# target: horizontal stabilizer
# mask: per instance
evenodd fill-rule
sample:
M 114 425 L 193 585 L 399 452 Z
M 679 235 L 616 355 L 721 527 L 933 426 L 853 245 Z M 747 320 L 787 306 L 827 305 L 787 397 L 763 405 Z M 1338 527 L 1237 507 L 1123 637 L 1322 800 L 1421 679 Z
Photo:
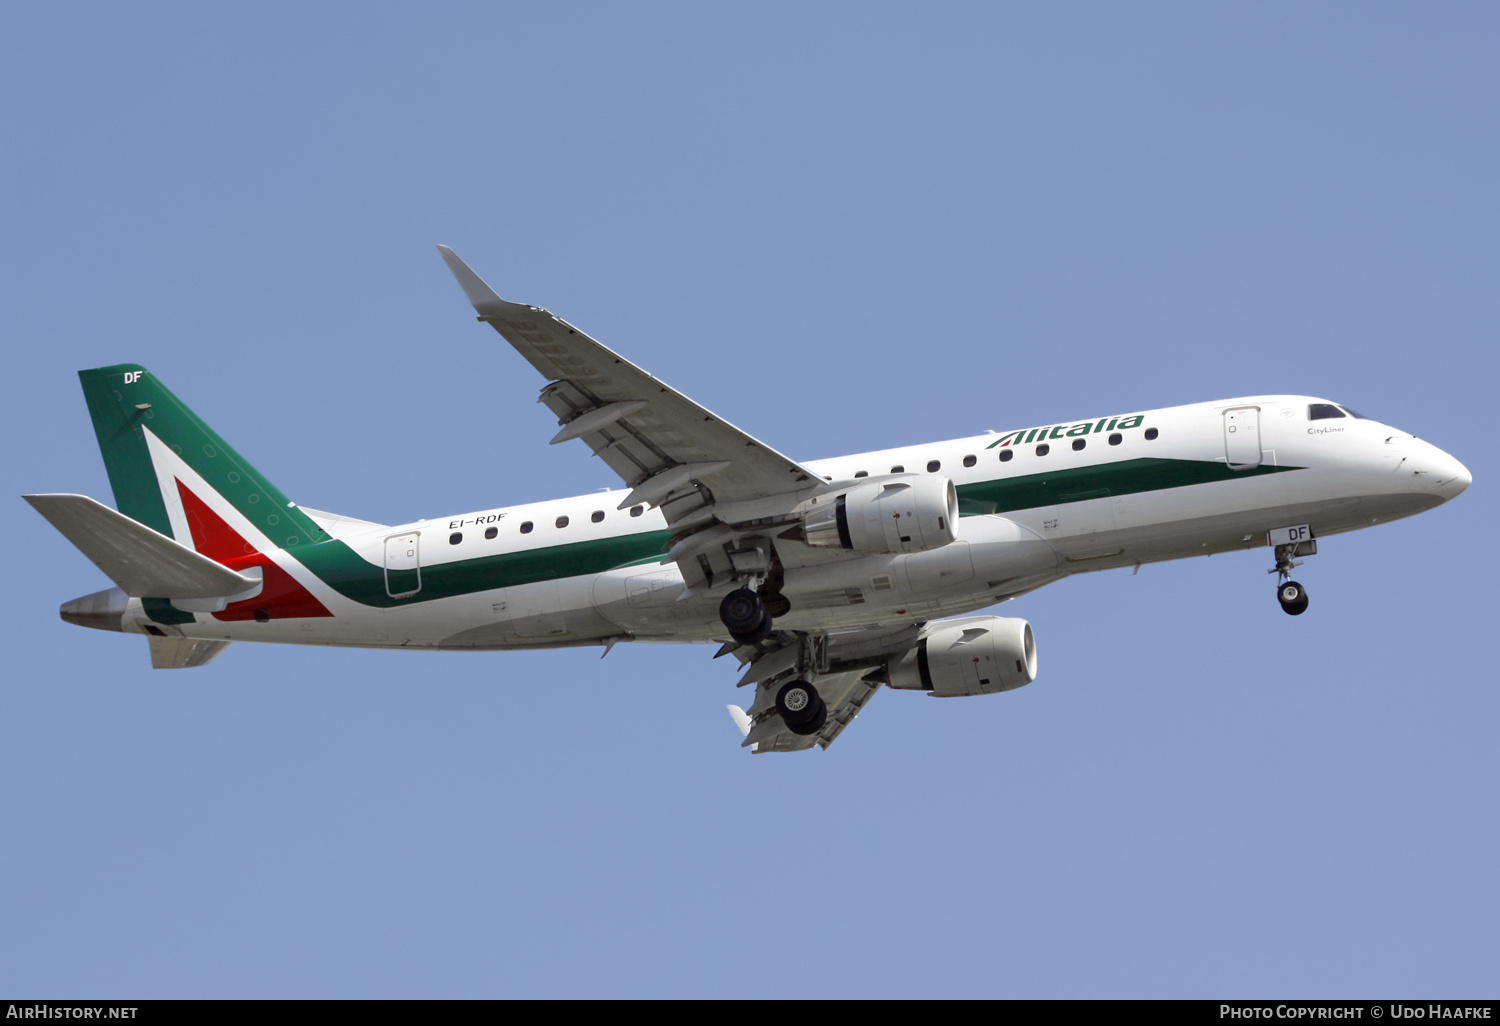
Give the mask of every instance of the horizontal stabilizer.
M 212 640 L 151 636 L 149 640 L 153 668 L 162 669 L 190 668 L 203 665 L 211 661 L 233 642 L 226 640 Z
M 22 496 L 129 596 L 177 599 L 216 599 L 240 595 L 259 587 L 261 580 L 240 574 L 158 532 L 85 496 L 69 494 L 47 494 Z

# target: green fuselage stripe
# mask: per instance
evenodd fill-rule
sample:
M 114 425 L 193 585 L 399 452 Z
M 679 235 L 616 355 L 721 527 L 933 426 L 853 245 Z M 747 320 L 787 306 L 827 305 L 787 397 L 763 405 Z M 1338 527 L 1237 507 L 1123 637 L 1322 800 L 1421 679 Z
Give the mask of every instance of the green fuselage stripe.
M 333 540 L 299 547 L 294 556 L 315 575 L 346 598 L 373 607 L 393 607 L 555 579 L 598 574 L 615 569 L 658 561 L 671 534 L 666 529 L 420 566 L 420 589 L 410 596 L 395 599 L 388 592 L 385 569 L 367 562 L 342 541 Z M 1162 459 L 1138 459 L 1085 467 L 1067 468 L 964 485 L 957 488 L 962 516 L 1002 513 L 1100 498 L 1240 479 L 1302 468 L 1263 466 L 1236 471 L 1221 462 Z M 388 590 L 402 591 L 411 585 L 403 583 Z
M 1083 467 L 1061 468 L 1030 474 L 962 485 L 957 488 L 961 516 L 995 514 L 1088 500 L 1240 479 L 1303 468 L 1265 465 L 1233 471 L 1226 463 L 1192 460 L 1142 458 Z M 1031 455 L 1025 450 L 1020 450 L 1019 460 Z
M 155 622 L 171 625 L 177 625 L 195 622 L 195 617 L 193 613 L 180 610 L 174 607 L 168 599 L 147 597 L 142 599 L 143 610 L 148 617 Z
M 393 599 L 389 590 L 403 591 L 408 585 L 388 589 L 384 568 L 371 565 L 341 541 L 333 540 L 298 550 L 295 555 L 310 571 L 346 598 L 369 606 L 392 607 L 555 579 L 597 574 L 631 565 L 659 561 L 671 532 L 659 530 L 515 552 L 498 553 L 465 560 L 421 565 L 419 590 L 409 596 Z

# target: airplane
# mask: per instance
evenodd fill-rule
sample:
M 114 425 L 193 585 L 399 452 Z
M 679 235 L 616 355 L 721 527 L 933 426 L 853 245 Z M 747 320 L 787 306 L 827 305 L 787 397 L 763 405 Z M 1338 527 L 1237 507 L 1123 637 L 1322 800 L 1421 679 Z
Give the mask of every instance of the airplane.
M 1025 619 L 973 614 L 1074 574 L 1260 547 L 1270 549 L 1281 609 L 1300 616 L 1309 598 L 1291 573 L 1326 537 L 1417 514 L 1457 497 L 1472 481 L 1465 466 L 1435 446 L 1328 399 L 1293 395 L 1252 396 L 1154 410 L 1130 411 L 805 463 L 790 459 L 708 411 L 542 308 L 504 301 L 449 248 L 437 249 L 474 309 L 546 379 L 539 399 L 558 419 L 552 445 L 579 439 L 623 480 L 623 489 L 390 526 L 310 509 L 290 500 L 142 366 L 125 364 L 78 372 L 118 510 L 78 494 L 34 494 L 25 499 L 108 576 L 116 586 L 62 604 L 59 615 L 74 625 L 147 636 L 155 668 L 202 667 L 235 641 L 416 649 L 542 649 L 640 642 L 717 643 L 739 663 L 751 700 L 728 708 L 746 746 L 757 754 L 829 747 L 881 687 L 944 697 L 996 695 L 1037 678 L 1037 642 Z

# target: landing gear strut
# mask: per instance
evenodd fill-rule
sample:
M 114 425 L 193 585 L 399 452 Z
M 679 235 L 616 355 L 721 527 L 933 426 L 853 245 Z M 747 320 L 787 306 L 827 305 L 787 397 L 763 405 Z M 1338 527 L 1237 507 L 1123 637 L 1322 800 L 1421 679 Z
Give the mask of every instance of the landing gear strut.
M 1283 611 L 1289 615 L 1300 615 L 1308 609 L 1309 601 L 1305 588 L 1299 583 L 1290 579 L 1291 571 L 1302 563 L 1292 558 L 1297 554 L 1298 544 L 1277 545 L 1274 550 L 1277 560 L 1277 566 L 1268 572 L 1277 574 L 1280 579 L 1277 589 L 1277 599 Z

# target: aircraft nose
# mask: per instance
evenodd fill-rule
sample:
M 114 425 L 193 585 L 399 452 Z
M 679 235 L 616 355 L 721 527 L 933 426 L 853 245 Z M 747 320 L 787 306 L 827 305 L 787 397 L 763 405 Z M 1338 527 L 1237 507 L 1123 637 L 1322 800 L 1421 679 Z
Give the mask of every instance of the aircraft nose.
M 1467 489 L 1472 482 L 1472 474 L 1458 459 L 1433 446 L 1427 458 L 1429 478 L 1432 483 L 1429 487 L 1434 487 L 1444 501 L 1451 500 Z
M 1447 465 L 1444 469 L 1439 483 L 1445 497 L 1450 499 L 1457 496 L 1467 489 L 1472 482 L 1472 476 L 1468 469 L 1459 461 L 1445 453 Z

